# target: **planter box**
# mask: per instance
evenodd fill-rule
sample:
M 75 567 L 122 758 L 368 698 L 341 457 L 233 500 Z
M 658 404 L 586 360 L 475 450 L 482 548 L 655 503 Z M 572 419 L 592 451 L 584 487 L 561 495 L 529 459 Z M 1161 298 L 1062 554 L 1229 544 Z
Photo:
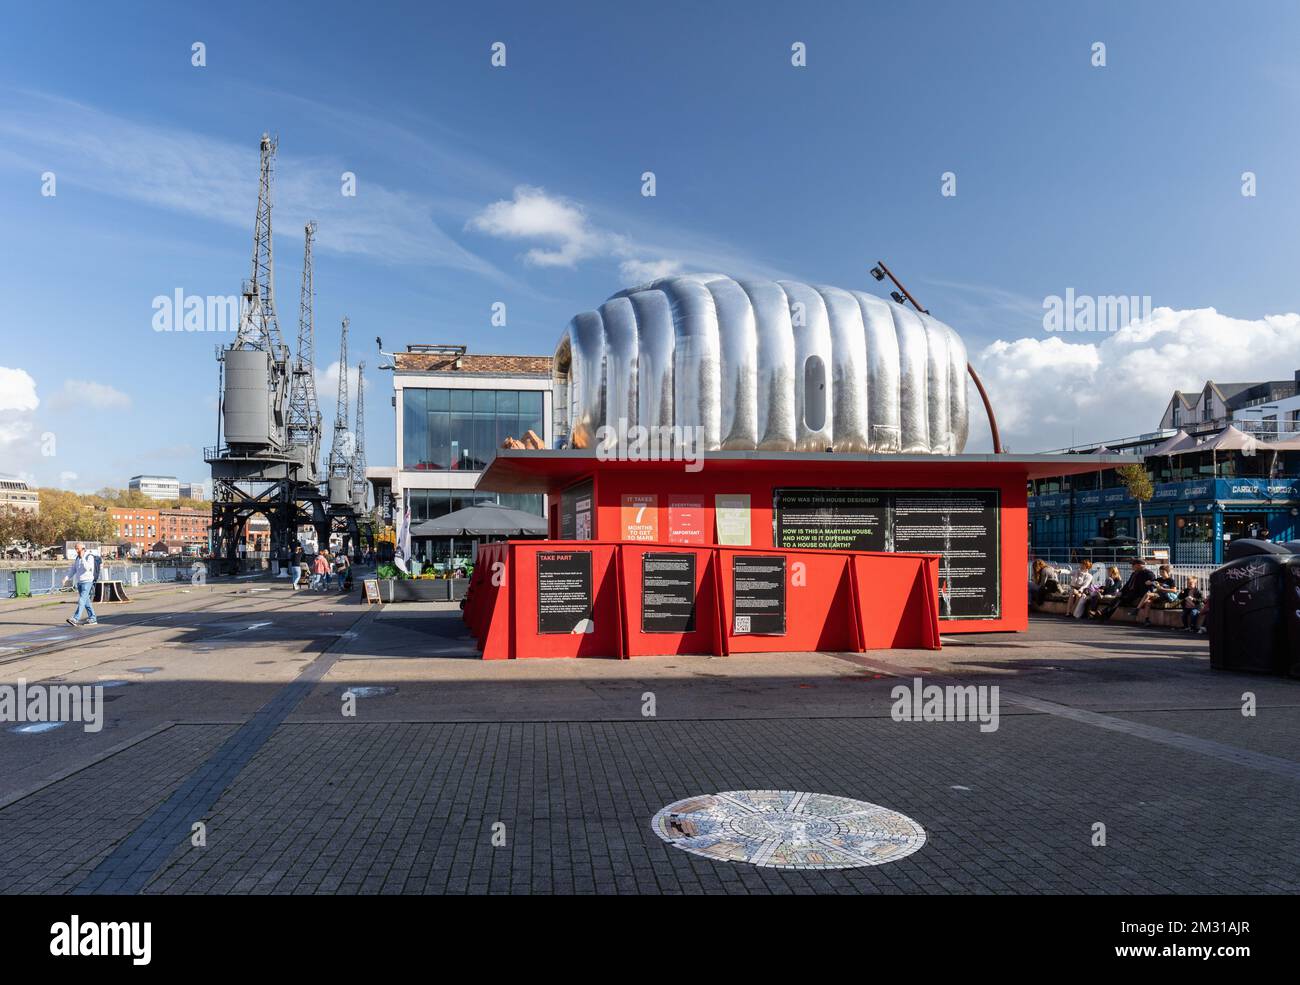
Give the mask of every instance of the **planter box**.
M 381 599 L 386 602 L 419 601 L 446 601 L 450 599 L 450 582 L 445 579 L 387 579 L 380 582 Z

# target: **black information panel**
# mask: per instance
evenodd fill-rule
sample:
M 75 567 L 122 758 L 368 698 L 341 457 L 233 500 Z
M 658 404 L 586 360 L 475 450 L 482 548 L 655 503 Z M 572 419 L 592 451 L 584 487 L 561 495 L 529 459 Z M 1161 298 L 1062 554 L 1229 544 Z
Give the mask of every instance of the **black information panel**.
M 890 494 L 878 491 L 842 489 L 781 489 L 776 492 L 777 545 L 784 548 L 801 548 L 888 551 Z
M 784 635 L 786 630 L 786 560 L 784 556 L 739 555 L 733 555 L 733 635 Z
M 567 634 L 588 631 L 593 610 L 592 555 L 590 551 L 568 551 L 564 552 L 538 552 L 537 557 L 537 582 L 538 634 Z
M 775 533 L 777 546 L 785 548 L 876 550 L 940 554 L 939 593 L 941 619 L 991 619 L 1000 617 L 1000 503 L 998 490 L 913 489 L 909 490 L 852 489 L 777 489 L 774 494 Z
M 560 540 L 579 540 L 592 539 L 593 483 L 590 479 L 565 489 L 561 493 Z
M 647 553 L 642 556 L 642 600 L 641 625 L 643 633 L 686 633 L 695 631 L 696 585 L 696 556 L 692 553 Z

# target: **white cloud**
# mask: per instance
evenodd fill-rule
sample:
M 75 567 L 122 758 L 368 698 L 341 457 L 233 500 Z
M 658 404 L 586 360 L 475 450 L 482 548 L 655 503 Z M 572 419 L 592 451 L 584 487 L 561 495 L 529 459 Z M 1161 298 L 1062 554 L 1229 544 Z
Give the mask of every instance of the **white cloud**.
M 0 460 L 5 463 L 5 471 L 13 473 L 20 462 L 25 463 L 32 450 L 28 447 L 33 428 L 33 416 L 40 403 L 34 378 L 23 369 L 0 366 Z
M 1300 366 L 1300 313 L 1252 319 L 1234 319 L 1211 308 L 1183 310 L 1162 308 L 1116 332 L 1102 335 L 1057 335 L 995 341 L 971 357 L 990 395 L 1005 445 L 1017 452 L 1030 452 L 1090 441 L 1100 441 L 1154 431 L 1174 390 L 1198 391 L 1207 379 L 1220 383 L 1290 379 Z M 982 407 L 974 401 L 970 450 L 987 449 L 990 445 Z
M 514 190 L 514 199 L 495 201 L 469 220 L 467 227 L 502 239 L 539 240 L 548 244 L 550 248 L 534 247 L 524 255 L 525 263 L 541 267 L 574 267 L 579 261 L 609 253 L 616 245 L 616 238 L 593 227 L 581 206 L 562 197 L 548 195 L 543 189 L 520 184 Z
M 0 411 L 9 412 L 23 412 L 34 411 L 39 405 L 35 380 L 23 369 L 0 366 Z
M 541 242 L 523 254 L 523 261 L 529 266 L 573 268 L 585 260 L 619 260 L 619 272 L 624 284 L 629 286 L 677 273 L 689 267 L 699 270 L 719 270 L 738 276 L 782 277 L 784 273 L 756 264 L 726 247 L 705 238 L 674 231 L 655 231 L 643 239 L 609 230 L 606 223 L 596 222 L 581 204 L 531 185 L 515 186 L 512 199 L 493 202 L 471 217 L 465 228 L 502 239 Z M 678 245 L 660 245 L 648 240 L 667 240 Z
M 125 409 L 131 407 L 131 398 L 126 394 L 108 385 L 93 381 L 68 379 L 50 399 L 51 409 L 68 410 L 84 409 L 88 407 L 104 410 Z
M 651 282 L 657 279 L 674 275 L 682 271 L 682 262 L 668 258 L 654 261 L 628 260 L 621 263 L 619 269 L 625 283 L 631 285 L 637 285 Z

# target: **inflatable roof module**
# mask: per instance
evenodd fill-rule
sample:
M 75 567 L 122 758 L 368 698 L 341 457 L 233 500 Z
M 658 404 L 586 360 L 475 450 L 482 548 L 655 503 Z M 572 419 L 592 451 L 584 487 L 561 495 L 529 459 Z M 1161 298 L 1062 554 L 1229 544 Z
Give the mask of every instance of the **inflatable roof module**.
M 866 293 L 786 281 L 736 280 L 715 273 L 668 277 L 615 294 L 596 311 L 581 313 L 570 322 L 557 347 L 554 363 L 557 409 L 567 416 L 570 448 L 594 447 L 602 424 L 620 435 L 635 425 L 702 428 L 703 450 L 823 451 L 961 454 L 968 435 L 967 360 L 965 346 L 954 330 L 932 317 Z

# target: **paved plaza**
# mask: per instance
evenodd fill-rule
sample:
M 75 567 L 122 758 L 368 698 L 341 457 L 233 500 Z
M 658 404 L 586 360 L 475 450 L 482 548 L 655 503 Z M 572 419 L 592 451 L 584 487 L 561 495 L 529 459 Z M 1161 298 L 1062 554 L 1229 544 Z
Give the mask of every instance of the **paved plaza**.
M 1205 636 L 1036 616 L 1026 634 L 945 638 L 942 651 L 481 662 L 451 605 L 431 602 L 366 608 L 353 597 L 289 592 L 282 582 L 252 579 L 235 583 L 145 587 L 127 604 L 105 606 L 98 628 L 73 630 L 67 599 L 0 602 L 0 684 L 105 683 L 104 726 L 96 733 L 72 723 L 39 732 L 0 727 L 0 892 L 51 893 L 1292 893 L 1300 891 L 1300 838 L 1293 811 L 1300 791 L 1300 682 L 1211 672 Z M 718 860 L 678 846 L 651 825 L 664 808 L 687 801 L 682 817 L 703 817 L 694 798 L 752 792 L 808 793 L 842 813 L 863 800 L 908 833 L 905 850 L 883 853 L 881 863 L 809 869 Z M 1001 713 L 995 731 L 972 721 L 896 721 L 891 690 L 918 677 L 926 684 L 998 685 Z M 1244 692 L 1254 694 L 1255 715 L 1241 714 Z M 787 810 L 771 824 L 805 823 Z M 743 819 L 737 830 L 772 826 Z

